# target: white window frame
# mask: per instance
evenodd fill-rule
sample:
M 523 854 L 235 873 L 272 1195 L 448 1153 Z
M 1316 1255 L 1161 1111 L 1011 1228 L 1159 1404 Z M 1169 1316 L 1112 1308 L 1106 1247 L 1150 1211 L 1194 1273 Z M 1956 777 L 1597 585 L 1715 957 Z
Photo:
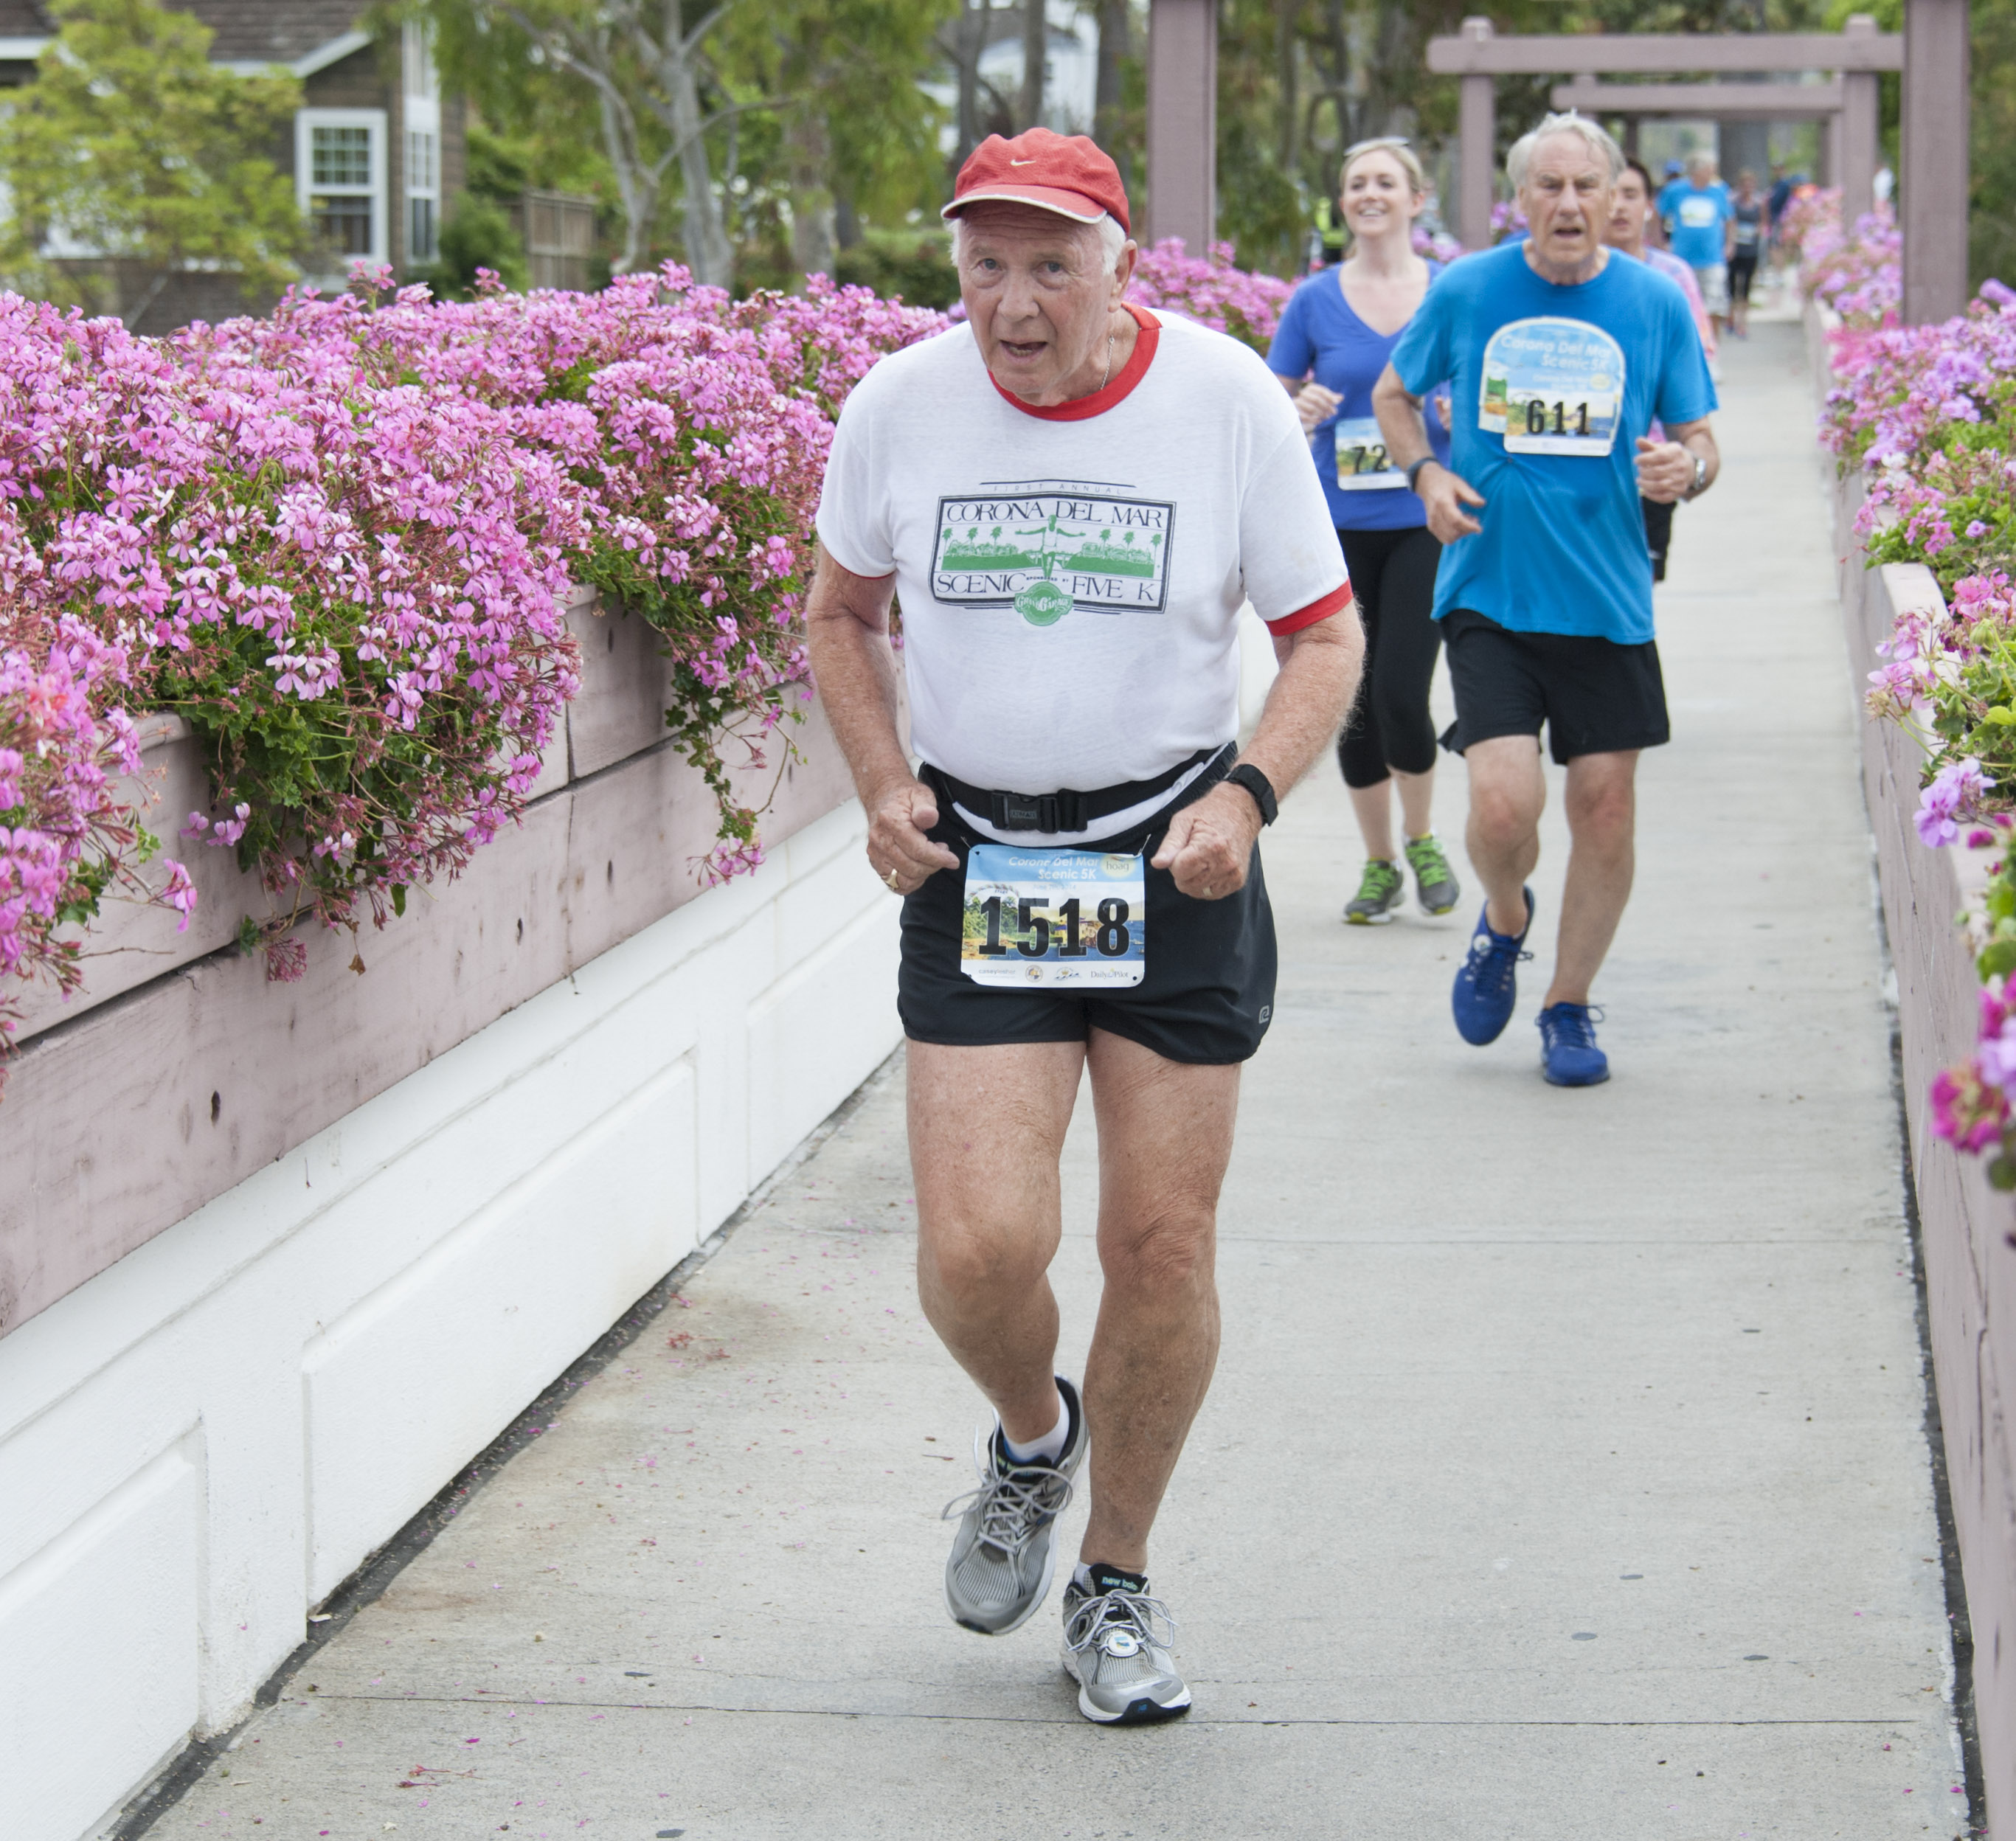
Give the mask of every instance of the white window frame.
M 369 196 L 373 207 L 372 246 L 369 255 L 349 258 L 380 264 L 389 261 L 390 221 L 387 175 L 389 117 L 383 109 L 304 108 L 297 112 L 295 146 L 297 204 L 304 216 L 311 216 L 311 199 L 319 191 L 326 196 Z M 313 131 L 318 128 L 362 128 L 370 130 L 369 187 L 315 187 L 312 182 Z M 333 279 L 347 280 L 347 272 Z
M 437 256 L 441 214 L 441 160 L 442 149 L 438 73 L 433 62 L 432 34 L 425 24 L 409 20 L 403 27 L 401 48 L 401 110 L 404 131 L 401 171 L 404 198 L 400 239 L 407 264 L 432 262 Z M 436 247 L 423 252 L 415 249 L 412 231 L 412 205 L 416 200 L 430 203 Z M 427 136 L 430 144 L 430 182 L 423 185 L 415 181 L 414 142 L 419 135 Z

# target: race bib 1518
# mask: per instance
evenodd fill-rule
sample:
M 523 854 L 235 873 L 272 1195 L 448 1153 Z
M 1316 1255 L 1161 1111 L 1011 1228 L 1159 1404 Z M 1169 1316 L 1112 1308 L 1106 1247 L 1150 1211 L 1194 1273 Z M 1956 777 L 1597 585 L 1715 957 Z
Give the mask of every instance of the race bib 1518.
M 970 848 L 967 866 L 959 967 L 966 976 L 985 985 L 1021 987 L 1064 985 L 1114 987 L 1139 984 L 1145 973 L 1145 870 L 1142 856 L 1067 850 L 1028 850 L 984 843 Z
M 1493 333 L 1485 348 L 1481 374 L 1479 428 L 1502 436 L 1508 453 L 1607 456 L 1614 447 L 1626 379 L 1623 350 L 1610 334 L 1587 322 L 1549 316 L 1510 322 Z

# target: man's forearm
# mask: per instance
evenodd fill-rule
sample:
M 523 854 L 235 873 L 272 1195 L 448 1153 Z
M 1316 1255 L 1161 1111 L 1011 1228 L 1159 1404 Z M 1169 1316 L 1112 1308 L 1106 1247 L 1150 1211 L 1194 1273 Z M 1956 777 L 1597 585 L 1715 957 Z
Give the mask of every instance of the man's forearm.
M 1283 797 L 1329 746 L 1357 691 L 1363 654 L 1363 630 L 1354 606 L 1276 645 L 1285 653 L 1252 741 L 1238 757 L 1258 767 Z
M 1431 458 L 1431 448 L 1421 403 L 1395 385 L 1390 372 L 1374 388 L 1373 407 L 1391 465 L 1404 471 L 1418 460 Z
M 863 804 L 869 805 L 894 780 L 910 777 L 910 768 L 899 738 L 898 691 L 895 655 L 886 637 L 851 617 L 813 620 L 808 627 L 808 653 L 823 705 Z

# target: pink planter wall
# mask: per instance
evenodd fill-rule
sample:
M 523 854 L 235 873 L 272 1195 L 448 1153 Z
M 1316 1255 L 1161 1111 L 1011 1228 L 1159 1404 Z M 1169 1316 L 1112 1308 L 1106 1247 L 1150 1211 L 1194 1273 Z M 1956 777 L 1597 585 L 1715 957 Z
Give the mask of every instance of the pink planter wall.
M 1914 832 L 1922 752 L 1894 723 L 1870 721 L 1863 729 L 1863 778 L 1876 843 L 1886 926 L 1896 978 L 1911 1161 L 1921 1221 L 1935 1380 L 1974 1646 L 1973 1677 L 1987 1803 L 1982 1820 L 1997 1841 L 2016 1839 L 2016 1454 L 2007 1411 L 2016 1383 L 2016 1199 L 1991 1188 L 1981 1159 L 1960 1155 L 1929 1131 L 1928 1086 L 1941 1068 L 1968 1059 L 1975 1039 L 1978 987 L 1971 944 L 1953 919 L 1969 897 L 1968 858 L 1953 850 L 1928 850 Z M 1847 642 L 1857 687 L 1880 661 L 1875 653 L 1901 608 L 1939 600 L 1930 571 L 1914 564 L 1867 570 L 1852 525 L 1862 494 L 1858 480 L 1836 488 L 1836 528 Z
M 357 940 L 365 974 L 347 969 L 354 949 L 347 934 L 310 936 L 308 976 L 291 987 L 268 984 L 261 963 L 228 947 L 242 913 L 265 908 L 255 886 L 218 850 L 189 851 L 203 896 L 196 926 L 178 937 L 171 917 L 131 907 L 113 911 L 92 936 L 95 957 L 85 991 L 67 1006 L 49 997 L 32 1011 L 0 1106 L 0 1335 L 4 1335 L 158 1233 L 527 1000 L 700 894 L 694 868 L 715 840 L 715 803 L 697 775 L 663 741 L 666 666 L 646 623 L 628 614 L 600 615 L 584 596 L 569 616 L 581 644 L 584 684 L 524 822 L 480 851 L 458 881 L 416 892 L 405 918 Z M 851 796 L 844 765 L 816 706 L 795 735 L 808 760 L 787 774 L 761 832 L 773 847 Z M 207 797 L 194 747 L 172 723 L 157 723 L 148 761 L 167 776 L 152 828 L 168 833 Z M 749 775 L 748 796 L 760 805 L 774 775 Z

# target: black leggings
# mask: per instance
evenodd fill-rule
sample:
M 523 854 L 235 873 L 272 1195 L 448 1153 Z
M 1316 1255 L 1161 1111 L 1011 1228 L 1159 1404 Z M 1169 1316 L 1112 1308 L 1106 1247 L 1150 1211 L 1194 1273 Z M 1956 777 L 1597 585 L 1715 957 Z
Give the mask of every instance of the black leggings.
M 1345 782 L 1352 789 L 1371 788 L 1388 779 L 1391 770 L 1424 775 L 1435 766 L 1436 743 L 1429 707 L 1429 690 L 1442 638 L 1431 613 L 1441 545 L 1424 526 L 1403 529 L 1337 531 L 1367 642 L 1361 691 L 1337 745 Z

